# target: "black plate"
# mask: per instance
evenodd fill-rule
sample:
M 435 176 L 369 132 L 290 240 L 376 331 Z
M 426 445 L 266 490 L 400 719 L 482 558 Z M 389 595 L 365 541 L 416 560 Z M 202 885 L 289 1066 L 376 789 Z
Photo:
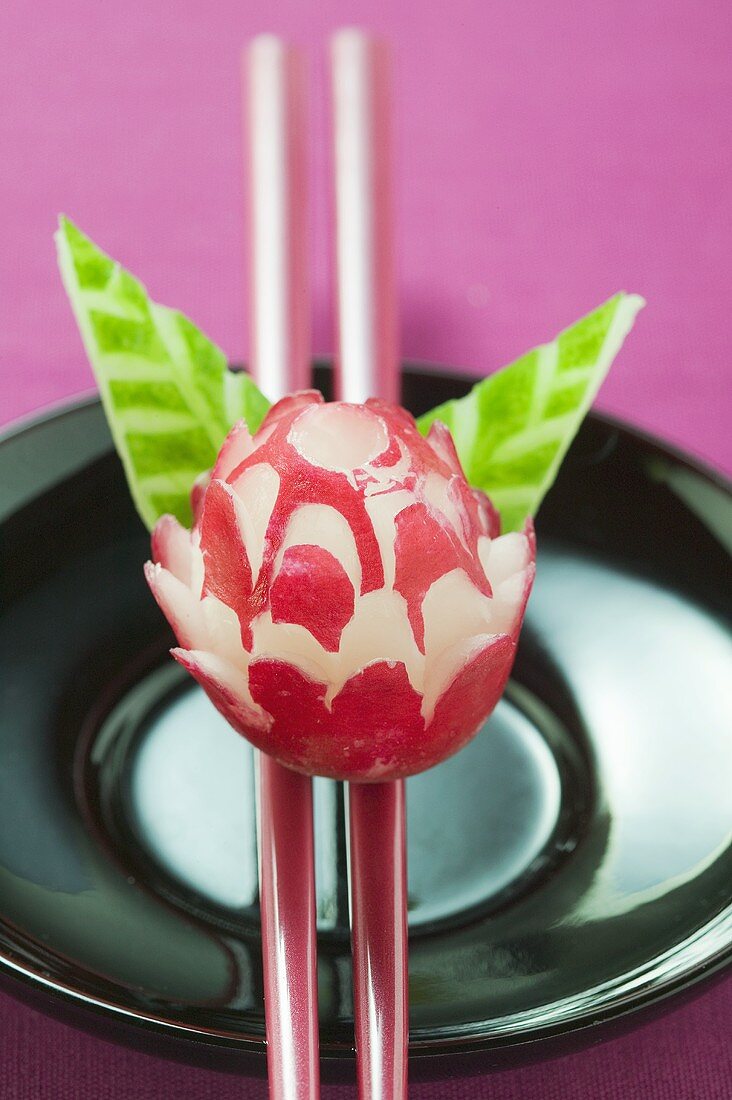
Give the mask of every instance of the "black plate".
M 732 951 L 730 811 L 730 488 L 686 457 L 619 424 L 593 416 L 585 424 L 539 517 L 539 574 L 509 692 L 484 732 L 456 759 L 409 783 L 411 1071 L 414 1077 L 478 1070 L 596 1039 L 614 1023 L 690 989 L 725 966 Z M 107 1036 L 208 1065 L 264 1073 L 263 1025 L 250 780 L 246 744 L 229 733 L 165 654 L 171 639 L 141 577 L 149 541 L 132 508 L 98 403 L 88 399 L 7 434 L 0 445 L 2 608 L 0 612 L 0 973 L 14 992 Z M 321 1034 L 326 1073 L 336 1076 L 352 1072 L 352 1017 L 341 810 L 335 786 L 318 785 Z M 405 401 L 416 413 L 468 388 L 464 380 L 422 371 L 405 374 Z

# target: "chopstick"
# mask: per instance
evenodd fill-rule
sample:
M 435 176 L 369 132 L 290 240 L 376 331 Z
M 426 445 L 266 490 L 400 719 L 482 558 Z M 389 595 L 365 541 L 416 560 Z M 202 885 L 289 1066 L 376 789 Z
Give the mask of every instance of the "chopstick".
M 390 176 L 390 65 L 386 44 L 355 30 L 343 30 L 333 36 L 331 48 L 331 79 L 335 173 L 338 349 L 336 383 L 337 397 L 359 403 L 372 396 L 398 401 L 399 363 L 397 354 Z M 353 957 L 355 1031 L 359 1096 L 364 1100 L 401 1100 L 406 1097 L 408 1025 L 407 901 L 404 784 L 399 782 L 348 785 L 350 838 L 349 861 Z
M 247 123 L 245 140 L 248 149 L 251 288 L 250 292 L 251 362 L 254 375 L 272 401 L 311 385 L 309 280 L 308 275 L 307 222 L 306 75 L 303 54 L 275 36 L 267 34 L 256 37 L 250 44 L 244 62 L 244 110 Z
M 350 784 L 348 788 L 355 1026 L 359 1096 L 365 1100 L 401 1100 L 407 1096 L 408 978 L 406 900 L 405 788 L 403 780 L 370 784 Z
M 260 387 L 273 400 L 310 385 L 305 170 L 305 66 L 299 53 L 271 34 L 254 38 L 244 59 L 243 79 L 250 190 L 252 371 Z M 272 1100 L 317 1100 L 320 1095 L 312 780 L 285 768 L 265 754 L 257 754 L 261 917 L 269 1094 Z
M 334 166 L 335 172 L 337 297 L 336 308 L 338 342 L 336 384 L 338 398 L 356 403 L 377 396 L 394 403 L 399 399 L 399 365 L 396 334 L 391 178 L 390 117 L 390 58 L 387 43 L 355 30 L 338 31 L 331 40 L 331 80 Z

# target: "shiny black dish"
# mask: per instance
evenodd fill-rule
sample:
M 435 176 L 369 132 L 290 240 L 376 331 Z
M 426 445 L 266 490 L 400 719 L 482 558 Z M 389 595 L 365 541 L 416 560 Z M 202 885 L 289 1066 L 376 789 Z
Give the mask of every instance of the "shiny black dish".
M 614 422 L 592 416 L 576 440 L 538 519 L 539 572 L 511 685 L 485 731 L 460 756 L 409 782 L 411 1075 L 424 1077 L 481 1070 L 592 1041 L 722 972 L 732 956 L 732 809 L 731 592 L 732 494 L 720 478 L 667 447 Z M 166 654 L 171 638 L 141 576 L 149 539 L 133 510 L 99 405 L 89 398 L 8 432 L 0 445 L 0 976 L 12 992 L 105 1036 L 193 1062 L 253 1073 L 265 1073 L 250 755 Z M 350 1075 L 354 1061 L 341 790 L 318 782 L 317 817 L 321 1040 L 326 1076 Z M 405 404 L 417 413 L 467 389 L 466 381 L 426 370 L 405 373 Z

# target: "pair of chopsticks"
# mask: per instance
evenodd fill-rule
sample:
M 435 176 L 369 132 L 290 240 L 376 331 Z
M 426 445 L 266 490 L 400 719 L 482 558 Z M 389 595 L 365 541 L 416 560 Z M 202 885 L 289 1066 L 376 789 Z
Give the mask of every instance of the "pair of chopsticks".
M 347 29 L 334 35 L 330 52 L 335 208 L 338 353 L 336 359 L 337 398 L 359 403 L 374 395 L 396 402 L 400 388 L 396 337 L 391 198 L 389 57 L 384 43 Z M 300 53 L 269 34 L 253 40 L 244 58 L 244 87 L 248 158 L 250 168 L 252 371 L 263 391 L 272 399 L 310 385 L 308 258 L 306 215 L 306 75 Z M 259 763 L 260 878 L 266 1029 L 270 1097 L 274 1100 L 314 1100 L 320 1096 L 312 781 L 286 769 L 262 753 Z M 355 1032 L 359 1094 L 365 1100 L 400 1100 L 406 1096 L 408 1019 L 405 821 L 404 783 L 349 784 L 349 868 L 353 957 Z

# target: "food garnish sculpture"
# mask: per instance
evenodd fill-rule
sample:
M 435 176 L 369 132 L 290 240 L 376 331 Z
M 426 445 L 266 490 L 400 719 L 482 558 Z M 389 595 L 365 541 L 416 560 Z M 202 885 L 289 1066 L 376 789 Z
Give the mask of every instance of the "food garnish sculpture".
M 60 267 L 138 511 L 153 533 L 147 579 L 179 642 L 173 654 L 196 678 L 231 725 L 261 750 L 257 772 L 260 899 L 267 1064 L 271 1100 L 318 1100 L 320 1093 L 312 775 L 347 780 L 354 1023 L 357 1077 L 361 1100 L 406 1100 L 408 1039 L 407 885 L 404 778 L 441 762 L 472 738 L 498 702 L 510 672 L 534 572 L 533 517 L 643 301 L 620 293 L 548 343 L 478 383 L 469 394 L 415 420 L 396 404 L 399 376 L 390 168 L 389 50 L 386 44 L 353 29 L 337 31 L 330 43 L 336 340 L 335 393 L 345 400 L 329 404 L 307 387 L 310 371 L 304 57 L 272 34 L 251 42 L 243 66 L 251 241 L 251 370 L 275 406 L 185 317 L 150 300 L 143 286 L 62 217 L 57 238 Z
M 408 412 L 374 399 L 363 405 L 324 402 L 320 394 L 308 390 L 283 399 L 270 410 L 254 438 L 243 421 L 233 427 L 211 472 L 194 488 L 194 526 L 189 533 L 172 515 L 161 518 L 153 532 L 153 558 L 146 568 L 147 579 L 180 644 L 172 654 L 192 673 L 234 728 L 281 763 L 306 774 L 363 782 L 402 778 L 433 766 L 463 747 L 495 707 L 508 677 L 534 572 L 534 529 L 500 535 L 500 520 L 487 495 L 467 483 L 448 428 L 436 420 L 424 439 Z
M 617 294 L 552 340 L 477 383 L 469 393 L 413 421 L 403 409 L 377 402 L 326 405 L 312 392 L 290 395 L 271 408 L 247 374 L 230 372 L 224 353 L 183 315 L 151 301 L 141 284 L 64 217 L 56 234 L 60 267 L 134 501 L 154 540 L 148 579 L 178 638 L 177 657 L 190 669 L 234 727 L 288 768 L 353 779 L 351 808 L 369 809 L 365 792 L 389 792 L 388 779 L 426 769 L 462 746 L 496 704 L 509 673 L 535 565 L 531 522 L 643 301 L 635 295 Z M 364 1096 L 406 1096 L 406 1001 L 396 952 L 371 955 L 383 912 L 403 915 L 404 888 L 392 908 L 368 896 L 371 880 L 353 888 L 354 915 L 374 919 L 358 946 L 354 993 L 359 1074 Z M 272 1096 L 294 1096 L 283 1044 L 300 1069 L 297 1097 L 319 1095 L 314 917 L 302 933 L 295 922 L 264 962 L 271 992 L 284 973 L 282 996 L 269 998 L 268 1059 Z M 288 887 L 304 879 L 312 896 L 312 844 L 302 875 L 278 873 Z M 356 863 L 374 855 L 359 829 L 350 849 Z M 280 923 L 303 900 L 302 890 L 275 911 Z M 395 822 L 404 820 L 402 797 L 390 799 Z M 392 844 L 392 869 L 404 885 L 397 846 Z M 290 837 L 277 833 L 283 859 L 292 854 Z M 305 942 L 313 948 L 306 964 L 293 945 Z M 391 976 L 392 982 L 374 1011 L 374 995 Z M 368 814 L 354 816 L 367 830 Z

